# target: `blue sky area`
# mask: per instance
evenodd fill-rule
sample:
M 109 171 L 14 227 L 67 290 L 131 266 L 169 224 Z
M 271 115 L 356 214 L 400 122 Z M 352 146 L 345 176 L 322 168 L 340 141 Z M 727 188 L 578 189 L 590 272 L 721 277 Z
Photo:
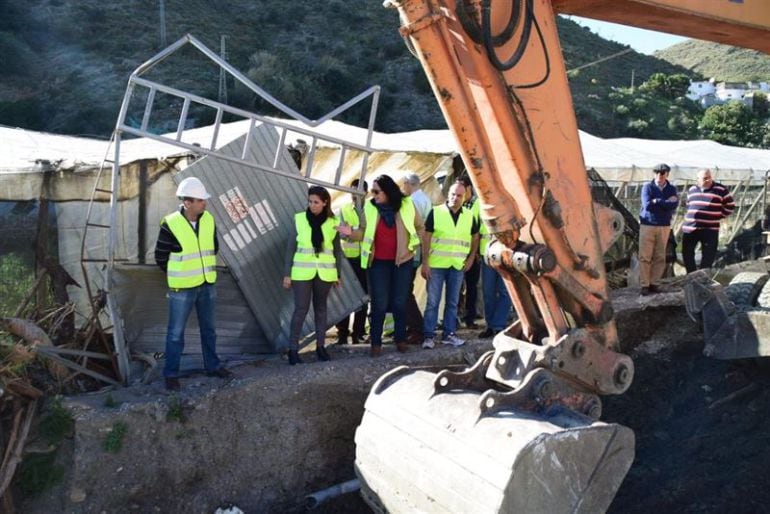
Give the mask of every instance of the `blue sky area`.
M 593 32 L 606 39 L 629 45 L 638 52 L 646 54 L 651 54 L 656 51 L 673 45 L 688 39 L 680 36 L 670 35 L 665 33 L 629 27 L 622 25 L 592 20 L 571 15 L 570 19 L 582 25 L 590 28 Z

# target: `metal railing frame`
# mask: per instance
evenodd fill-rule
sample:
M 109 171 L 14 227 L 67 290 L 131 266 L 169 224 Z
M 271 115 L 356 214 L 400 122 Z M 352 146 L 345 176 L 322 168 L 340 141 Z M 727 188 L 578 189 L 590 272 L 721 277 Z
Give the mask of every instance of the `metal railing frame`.
M 114 154 L 113 158 L 109 210 L 109 238 L 106 261 L 105 288 L 107 308 L 111 319 L 115 352 L 121 379 L 125 383 L 129 377 L 129 355 L 117 306 L 111 291 L 117 243 L 117 212 L 120 182 L 120 157 L 122 134 L 128 134 L 146 138 L 239 164 L 261 171 L 358 195 L 364 195 L 363 186 L 370 154 L 374 151 L 371 144 L 380 91 L 380 86 L 373 86 L 319 118 L 312 120 L 283 104 L 252 81 L 193 36 L 187 34 L 139 66 L 130 74 L 113 135 Z M 262 99 L 284 114 L 304 124 L 309 128 L 295 126 L 152 81 L 140 77 L 189 43 Z M 313 129 L 369 98 L 372 98 L 365 144 L 359 144 L 322 134 Z M 154 134 L 148 130 L 157 91 L 182 99 L 183 103 L 174 137 Z M 182 142 L 190 106 L 194 103 L 217 109 L 216 113 L 211 144 L 205 147 Z M 242 154 L 240 158 L 221 153 L 216 146 L 224 112 L 250 120 L 249 127 Z M 281 132 L 271 168 L 247 159 L 249 144 L 257 123 L 275 127 Z M 303 175 L 299 175 L 293 170 L 281 170 L 278 166 L 288 131 L 307 136 L 311 141 Z M 319 141 L 323 141 L 342 147 L 333 183 L 312 177 L 314 157 Z M 348 149 L 363 152 L 358 189 L 340 184 L 345 157 Z M 148 89 L 141 125 L 137 128 L 126 124 L 126 118 L 134 93 L 139 87 Z M 94 203 L 97 192 L 107 192 L 96 185 L 90 202 Z M 82 262 L 91 261 L 83 251 Z

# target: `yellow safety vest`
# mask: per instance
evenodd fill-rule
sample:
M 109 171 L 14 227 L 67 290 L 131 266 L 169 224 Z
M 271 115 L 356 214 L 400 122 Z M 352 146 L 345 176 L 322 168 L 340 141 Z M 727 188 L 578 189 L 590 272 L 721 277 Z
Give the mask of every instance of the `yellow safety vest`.
M 366 201 L 364 208 L 364 213 L 366 224 L 363 240 L 361 243 L 361 265 L 362 269 L 368 269 L 370 258 L 373 252 L 373 246 L 375 233 L 379 217 L 379 212 L 376 207 L 371 201 Z M 420 243 L 414 224 L 416 210 L 412 200 L 408 197 L 404 197 L 399 211 L 402 221 L 409 235 L 408 248 L 409 252 L 414 252 L 416 248 Z
M 169 287 L 173 289 L 184 289 L 196 287 L 206 282 L 214 284 L 216 280 L 216 259 L 214 243 L 215 223 L 213 216 L 205 210 L 198 221 L 198 230 L 197 234 L 190 223 L 181 212 L 177 211 L 164 217 L 164 221 L 181 246 L 182 252 L 170 252 L 167 270 L 167 282 Z
M 333 251 L 333 240 L 337 233 L 335 228 L 338 223 L 336 216 L 328 218 L 321 226 L 324 239 L 322 251 L 317 254 L 312 244 L 312 229 L 306 217 L 306 211 L 295 213 L 295 223 L 297 235 L 297 249 L 294 255 L 290 279 L 295 280 L 311 280 L 317 275 L 324 282 L 337 282 L 338 276 L 335 257 Z
M 432 268 L 448 269 L 449 268 L 462 269 L 466 259 L 470 253 L 472 236 L 471 232 L 474 218 L 471 212 L 462 206 L 456 225 L 453 219 L 448 206 L 445 204 L 433 209 L 434 232 L 432 234 L 428 265 Z
M 346 204 L 341 211 L 341 216 L 344 222 L 350 226 L 354 230 L 359 230 L 360 222 L 359 216 L 354 204 Z M 347 238 L 341 240 L 341 245 L 344 255 L 348 258 L 356 258 L 361 256 L 361 243 Z
M 480 218 L 480 202 L 477 197 L 471 208 L 471 211 L 475 220 L 479 225 L 479 236 L 480 234 L 479 252 L 481 256 L 485 256 L 487 247 L 491 241 L 491 235 L 485 223 L 482 222 Z

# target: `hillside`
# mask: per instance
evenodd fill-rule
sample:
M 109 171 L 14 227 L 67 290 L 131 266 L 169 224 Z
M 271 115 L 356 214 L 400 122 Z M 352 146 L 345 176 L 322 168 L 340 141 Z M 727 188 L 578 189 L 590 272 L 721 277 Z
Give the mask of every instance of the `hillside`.
M 710 42 L 695 40 L 688 40 L 655 53 L 656 57 L 666 60 L 707 78 L 713 77 L 720 81 L 770 81 L 770 56 L 754 50 L 733 47 Z
M 167 44 L 190 32 L 214 50 L 219 50 L 221 34 L 227 36 L 227 60 L 278 99 L 309 117 L 317 117 L 375 83 L 383 87 L 376 129 L 388 132 L 445 126 L 420 66 L 407 50 L 398 33 L 398 13 L 382 8 L 380 1 L 361 2 L 296 0 L 290 3 L 265 0 L 165 0 Z M 67 134 L 108 136 L 113 127 L 130 71 L 160 50 L 158 1 L 148 0 L 125 2 L 94 0 L 30 0 L 26 3 L 0 0 L 0 52 L 4 57 L 4 75 L 0 91 L 0 124 Z M 576 73 L 570 78 L 581 128 L 601 136 L 619 136 L 611 123 L 612 109 L 606 98 L 613 87 L 630 85 L 632 70 L 638 85 L 654 72 L 674 73 L 684 71 L 659 59 L 633 52 Z M 219 70 L 188 53 L 165 61 L 156 76 L 181 88 L 217 99 Z M 567 19 L 559 18 L 559 28 L 568 69 L 623 50 L 622 45 L 604 40 Z M 229 103 L 268 114 L 272 113 L 265 106 L 255 105 L 253 96 L 230 82 Z M 342 121 L 362 123 L 367 117 L 362 108 Z M 197 124 L 209 122 L 208 115 L 198 115 Z M 168 126 L 154 126 L 155 131 L 168 130 Z

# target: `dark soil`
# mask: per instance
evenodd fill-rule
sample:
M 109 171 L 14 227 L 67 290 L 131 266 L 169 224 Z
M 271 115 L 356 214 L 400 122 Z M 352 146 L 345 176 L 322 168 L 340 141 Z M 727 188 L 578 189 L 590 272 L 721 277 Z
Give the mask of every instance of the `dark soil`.
M 767 423 L 767 414 L 770 410 L 770 369 L 761 361 L 720 361 L 702 356 L 703 343 L 700 334 L 695 333 L 676 342 L 670 349 L 655 355 L 643 354 L 635 355 L 636 377 L 631 387 L 624 395 L 604 399 L 604 420 L 623 424 L 633 429 L 636 435 L 636 458 L 610 509 L 613 513 L 686 512 L 766 512 L 770 496 L 767 469 L 770 458 L 770 427 Z

